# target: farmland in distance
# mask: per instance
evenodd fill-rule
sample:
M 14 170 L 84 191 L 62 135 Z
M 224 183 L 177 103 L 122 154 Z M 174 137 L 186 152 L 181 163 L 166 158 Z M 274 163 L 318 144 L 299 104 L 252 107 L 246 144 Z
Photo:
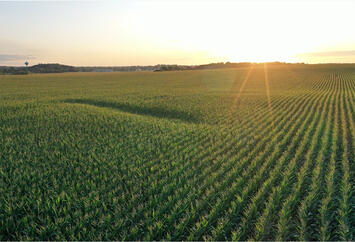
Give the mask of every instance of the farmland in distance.
M 355 67 L 339 65 L 299 65 L 281 66 L 254 65 L 244 68 L 186 71 L 119 73 L 90 73 L 34 74 L 19 76 L 0 75 L 0 240 L 242 240 L 354 240 L 355 227 L 354 206 Z

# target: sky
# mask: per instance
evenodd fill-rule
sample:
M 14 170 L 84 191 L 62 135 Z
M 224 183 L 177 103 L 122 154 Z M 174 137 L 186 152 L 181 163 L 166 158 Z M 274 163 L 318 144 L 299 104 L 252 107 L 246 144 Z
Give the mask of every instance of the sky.
M 355 1 L 347 0 L 329 1 L 313 0 L 300 0 L 296 1 L 286 0 L 214 0 L 164 0 L 60 1 L 0 1 L 0 65 L 23 65 L 26 60 L 32 65 L 39 63 L 58 63 L 79 66 L 111 66 L 173 64 L 201 64 L 215 62 L 254 62 L 275 61 L 317 63 L 355 63 Z

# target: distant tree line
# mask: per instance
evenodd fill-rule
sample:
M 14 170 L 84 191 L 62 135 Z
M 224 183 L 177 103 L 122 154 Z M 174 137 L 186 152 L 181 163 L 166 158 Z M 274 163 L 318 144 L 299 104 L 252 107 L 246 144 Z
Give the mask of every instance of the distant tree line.
M 25 67 L 14 67 L 0 66 L 0 74 L 7 74 L 18 75 L 22 75 L 27 74 L 27 71 Z
M 76 67 L 66 65 L 56 64 L 40 64 L 36 65 L 29 67 L 29 72 L 34 73 L 55 73 L 72 72 L 76 72 L 78 71 Z
M 214 63 L 198 65 L 156 65 L 155 67 L 155 71 L 164 71 L 185 70 L 198 70 L 209 69 L 230 68 L 247 67 L 251 65 L 252 64 L 258 65 L 262 65 L 265 63 L 260 63 L 240 62 L 236 63 L 226 62 L 217 62 L 219 63 Z M 305 64 L 303 63 L 294 63 L 274 62 L 269 62 L 268 65 L 286 65 Z
M 195 70 L 213 69 L 228 68 L 232 68 L 247 67 L 253 64 L 257 66 L 261 66 L 265 63 L 259 63 L 241 62 L 237 63 L 225 62 L 220 62 L 218 63 L 214 63 L 199 65 L 178 65 L 174 64 L 172 65 L 162 64 L 146 66 L 112 66 L 100 67 L 102 66 L 94 67 L 76 67 L 67 65 L 55 64 L 40 64 L 28 67 L 16 67 L 0 66 L 0 74 L 4 74 L 21 75 L 31 73 L 52 73 L 75 72 L 126 72 L 149 71 L 157 71 L 155 72 L 165 71 Z M 355 68 L 355 64 L 313 64 L 311 65 L 306 65 L 311 67 L 318 66 L 326 67 L 327 68 L 337 66 Z M 302 63 L 269 62 L 268 62 L 267 65 L 272 66 L 296 65 L 303 66 L 307 64 Z
M 151 66 L 153 65 L 149 66 L 111 66 L 103 67 L 97 66 L 99 67 L 76 67 L 77 70 L 81 72 L 127 72 L 146 71 L 153 71 L 155 70 L 155 66 Z
M 40 64 L 29 67 L 14 67 L 0 66 L 0 74 L 4 74 L 21 75 L 31 73 L 55 73 L 72 72 L 76 72 L 78 71 L 76 67 L 66 65 L 56 64 Z

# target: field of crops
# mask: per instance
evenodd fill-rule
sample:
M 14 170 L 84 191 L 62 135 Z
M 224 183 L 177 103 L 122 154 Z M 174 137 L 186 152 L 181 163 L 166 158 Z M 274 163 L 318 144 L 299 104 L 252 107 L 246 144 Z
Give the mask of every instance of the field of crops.
M 23 76 L 0 76 L 0 240 L 217 240 L 355 240 L 354 154 L 355 118 L 355 68 L 340 66 L 314 66 L 302 65 L 271 67 L 259 65 L 248 68 L 190 71 L 162 72 L 38 74 Z

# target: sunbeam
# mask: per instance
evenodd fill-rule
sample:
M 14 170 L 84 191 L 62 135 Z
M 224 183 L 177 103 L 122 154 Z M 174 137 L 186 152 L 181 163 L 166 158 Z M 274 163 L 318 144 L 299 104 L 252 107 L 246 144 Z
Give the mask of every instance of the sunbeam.
M 272 107 L 271 103 L 270 92 L 269 83 L 268 74 L 268 70 L 267 63 L 264 63 L 264 76 L 265 82 L 266 92 L 268 103 L 269 108 L 272 112 Z
M 249 79 L 253 69 L 254 69 L 254 64 L 252 64 L 249 68 L 249 69 L 246 76 L 243 81 L 238 93 L 237 94 L 234 99 L 234 100 L 231 110 L 232 112 L 235 109 L 238 103 L 238 99 L 240 98 L 241 94 L 243 91 L 248 80 Z
M 274 125 L 274 121 L 273 112 L 271 101 L 270 92 L 269 80 L 268 73 L 268 68 L 267 63 L 264 63 L 264 76 L 266 92 L 267 97 L 268 105 L 269 110 L 272 122 L 272 125 Z

